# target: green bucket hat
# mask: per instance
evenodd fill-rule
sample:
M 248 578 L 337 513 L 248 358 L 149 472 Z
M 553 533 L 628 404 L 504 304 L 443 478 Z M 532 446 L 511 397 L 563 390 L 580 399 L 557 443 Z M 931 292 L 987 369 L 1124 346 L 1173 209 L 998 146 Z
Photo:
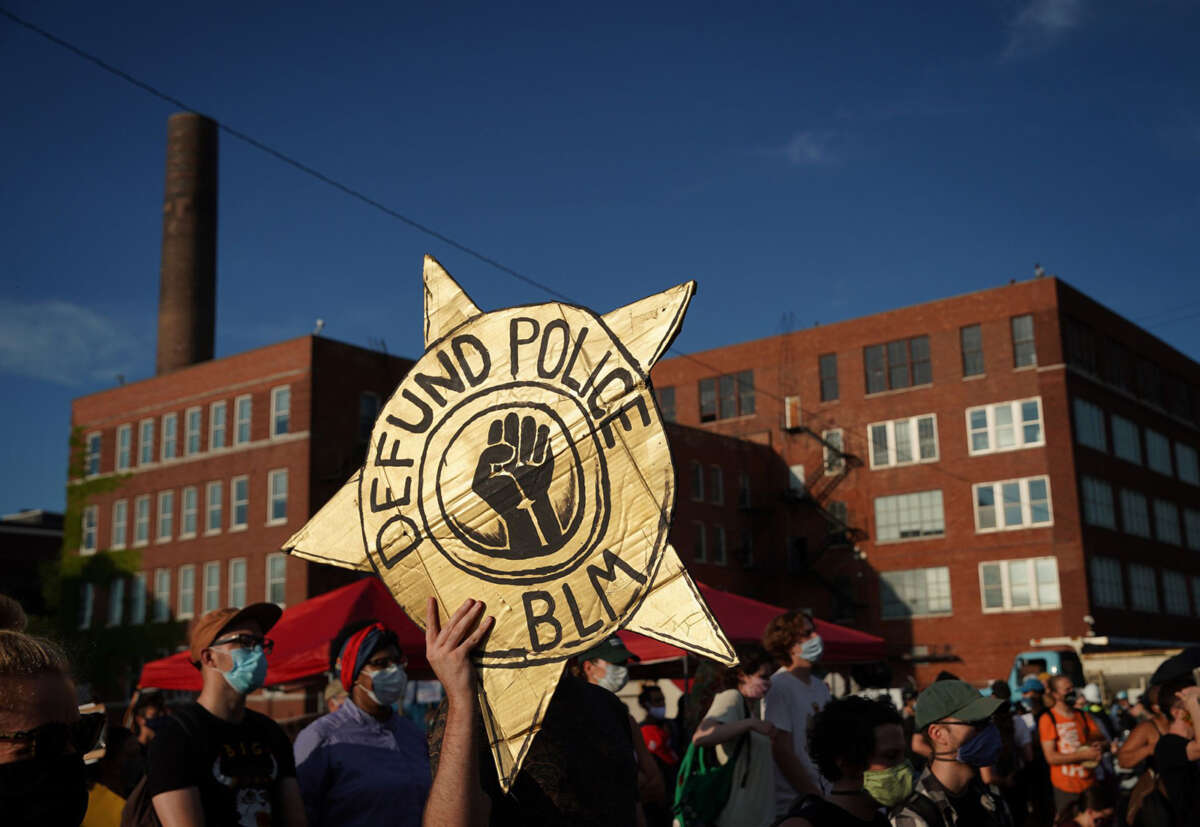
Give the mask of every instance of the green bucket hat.
M 978 721 L 988 719 L 1004 702 L 994 697 L 985 697 L 976 689 L 963 681 L 955 680 L 936 681 L 919 694 L 915 708 L 915 726 L 919 731 L 931 724 L 949 717 L 954 717 L 964 721 Z

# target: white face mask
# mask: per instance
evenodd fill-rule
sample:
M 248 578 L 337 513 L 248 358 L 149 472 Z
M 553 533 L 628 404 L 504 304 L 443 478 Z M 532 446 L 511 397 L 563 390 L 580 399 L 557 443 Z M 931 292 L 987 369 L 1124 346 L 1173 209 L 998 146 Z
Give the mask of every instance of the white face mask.
M 628 669 L 624 666 L 606 662 L 607 670 L 604 675 L 598 678 L 596 684 L 611 692 L 616 693 L 628 683 L 629 677 Z

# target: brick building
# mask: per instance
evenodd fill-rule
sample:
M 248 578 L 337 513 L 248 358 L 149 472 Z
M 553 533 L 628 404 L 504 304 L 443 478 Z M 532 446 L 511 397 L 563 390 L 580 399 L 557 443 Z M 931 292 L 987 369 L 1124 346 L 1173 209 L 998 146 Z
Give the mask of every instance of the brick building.
M 945 667 L 974 682 L 1006 675 L 1014 655 L 1034 637 L 1088 634 L 1108 634 L 1159 640 L 1200 640 L 1200 555 L 1200 484 L 1196 460 L 1200 439 L 1200 365 L 1056 278 L 1038 279 L 664 361 L 652 373 L 665 415 L 682 425 L 754 441 L 778 455 L 776 471 L 836 528 L 834 540 L 814 547 L 811 538 L 788 536 L 786 549 L 754 550 L 756 566 L 801 572 L 827 587 L 828 605 L 809 604 L 888 639 L 895 664 L 924 682 Z M 718 508 L 701 508 L 703 477 L 681 468 L 680 502 L 691 502 L 692 537 L 677 523 L 673 536 L 685 561 L 699 563 L 697 577 L 711 580 L 711 531 L 728 516 Z

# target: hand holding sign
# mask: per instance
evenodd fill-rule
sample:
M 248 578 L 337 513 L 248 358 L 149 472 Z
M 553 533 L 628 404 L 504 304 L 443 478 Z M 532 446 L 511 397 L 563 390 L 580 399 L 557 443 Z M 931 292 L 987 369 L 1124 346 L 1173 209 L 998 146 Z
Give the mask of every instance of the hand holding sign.
M 556 547 L 561 542 L 561 530 L 549 497 L 549 487 L 553 477 L 554 459 L 549 443 L 549 428 L 545 425 L 538 426 L 533 416 L 520 417 L 511 411 L 503 420 L 497 419 L 492 422 L 488 434 L 488 444 L 480 454 L 473 480 L 473 489 L 504 521 L 508 537 L 508 547 L 520 558 L 539 556 Z

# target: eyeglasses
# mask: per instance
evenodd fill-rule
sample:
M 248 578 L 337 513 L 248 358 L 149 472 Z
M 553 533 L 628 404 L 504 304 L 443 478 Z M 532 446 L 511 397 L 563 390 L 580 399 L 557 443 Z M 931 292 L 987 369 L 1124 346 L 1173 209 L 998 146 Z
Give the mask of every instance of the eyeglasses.
M 0 732 L 0 740 L 14 741 L 25 745 L 30 757 L 37 758 L 47 757 L 52 758 L 63 754 L 69 744 L 80 756 L 98 747 L 105 722 L 105 715 L 101 711 L 82 715 L 79 720 L 69 723 L 53 721 L 30 730 L 9 732 Z
M 208 646 L 212 647 L 229 644 L 235 644 L 243 648 L 252 648 L 257 646 L 262 648 L 264 654 L 269 654 L 273 651 L 274 645 L 274 641 L 269 638 L 247 634 L 238 634 L 214 641 Z
M 395 665 L 403 668 L 406 667 L 408 662 L 406 657 L 402 655 L 396 656 L 382 655 L 368 660 L 366 665 L 376 669 L 385 669 Z

